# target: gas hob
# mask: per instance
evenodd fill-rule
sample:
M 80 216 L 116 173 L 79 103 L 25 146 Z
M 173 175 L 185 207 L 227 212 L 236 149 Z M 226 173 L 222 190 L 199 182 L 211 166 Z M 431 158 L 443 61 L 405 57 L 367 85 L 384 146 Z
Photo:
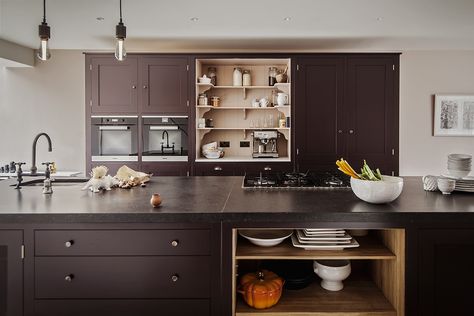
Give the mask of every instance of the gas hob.
M 242 185 L 243 189 L 273 189 L 277 190 L 306 189 L 312 190 L 325 189 L 346 189 L 350 188 L 350 180 L 345 175 L 327 172 L 321 173 L 314 172 L 300 173 L 290 172 L 292 173 L 269 173 L 251 174 L 245 175 Z

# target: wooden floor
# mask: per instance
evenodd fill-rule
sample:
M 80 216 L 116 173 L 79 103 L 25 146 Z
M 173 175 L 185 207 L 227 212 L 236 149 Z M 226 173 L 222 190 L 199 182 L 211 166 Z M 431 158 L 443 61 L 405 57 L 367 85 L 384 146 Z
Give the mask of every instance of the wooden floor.
M 257 310 L 250 307 L 239 297 L 236 307 L 236 316 L 253 316 L 257 315 L 274 316 L 341 316 L 345 315 L 350 316 L 395 316 L 396 312 L 394 308 L 377 287 L 368 277 L 362 276 L 351 276 L 344 283 L 345 286 L 343 290 L 336 292 L 327 291 L 320 287 L 319 281 L 315 281 L 307 288 L 300 290 L 284 290 L 283 294 L 278 304 L 266 310 Z

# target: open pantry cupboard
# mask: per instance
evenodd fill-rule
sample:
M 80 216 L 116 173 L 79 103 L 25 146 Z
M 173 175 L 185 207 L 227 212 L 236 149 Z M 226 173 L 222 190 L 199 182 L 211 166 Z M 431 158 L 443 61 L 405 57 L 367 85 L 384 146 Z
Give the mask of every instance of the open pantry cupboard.
M 279 119 L 286 119 L 290 123 L 291 113 L 291 78 L 291 59 L 233 58 L 226 58 L 222 59 L 196 59 L 196 97 L 195 101 L 196 111 L 196 162 L 202 162 L 216 160 L 224 162 L 291 162 L 291 124 L 279 126 Z M 258 130 L 271 131 L 276 131 L 278 136 L 277 141 L 278 158 L 252 158 L 253 148 L 253 132 Z M 224 148 L 225 154 L 223 158 L 210 160 L 204 157 L 202 153 L 202 145 L 217 141 L 218 146 L 226 142 L 229 146 Z M 250 71 L 251 79 L 251 86 L 233 86 L 233 72 L 236 67 Z M 287 78 L 286 82 L 269 85 L 268 73 L 270 67 L 275 67 L 280 71 L 287 69 Z M 216 85 L 211 84 L 199 83 L 198 78 L 208 74 L 209 67 L 215 68 L 217 79 Z M 280 93 L 288 94 L 288 104 L 281 106 L 273 106 L 272 94 Z M 266 107 L 252 107 L 252 100 L 259 99 L 268 98 L 270 104 Z M 199 94 L 205 94 L 209 100 L 207 105 L 199 105 Z M 210 100 L 213 95 L 220 98 L 219 106 L 212 106 Z M 212 120 L 212 126 L 199 126 L 200 119 Z
M 361 247 L 342 250 L 305 250 L 293 247 L 290 237 L 279 245 L 272 247 L 260 247 L 252 244 L 245 239 L 238 235 L 238 229 L 233 229 L 233 248 L 232 261 L 233 265 L 232 294 L 233 316 L 255 316 L 259 315 L 272 316 L 339 316 L 343 315 L 362 316 L 402 316 L 406 313 L 404 308 L 405 260 L 405 229 L 378 229 L 370 230 L 368 236 L 360 237 L 355 237 Z M 317 276 L 308 287 L 298 290 L 292 290 L 284 289 L 280 301 L 274 306 L 267 309 L 258 310 L 248 306 L 237 291 L 239 286 L 239 277 L 248 272 L 256 272 L 269 261 L 276 260 L 319 260 L 330 260 L 347 259 L 351 261 L 352 269 L 351 275 L 344 281 L 344 287 L 341 291 L 335 292 L 324 290 L 320 285 L 320 281 Z

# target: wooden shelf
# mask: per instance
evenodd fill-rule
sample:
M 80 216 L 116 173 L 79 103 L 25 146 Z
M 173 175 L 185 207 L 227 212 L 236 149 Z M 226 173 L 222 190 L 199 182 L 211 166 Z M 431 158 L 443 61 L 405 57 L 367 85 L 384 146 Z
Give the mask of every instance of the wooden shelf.
M 291 159 L 289 157 L 267 158 L 255 158 L 244 156 L 225 156 L 222 158 L 213 159 L 205 158 L 197 158 L 196 157 L 195 162 L 225 162 L 223 163 L 230 162 L 270 162 L 274 163 L 283 162 L 291 162 Z
M 260 247 L 252 244 L 243 238 L 239 238 L 238 241 L 235 259 L 240 260 L 273 259 L 291 260 L 302 259 L 314 260 L 315 259 L 372 259 L 395 260 L 396 256 L 386 247 L 379 241 L 372 237 L 368 236 L 366 237 L 355 237 L 361 247 L 341 250 L 306 250 L 294 247 L 291 242 L 291 238 L 289 238 L 279 245 L 272 247 Z
M 265 127 L 258 127 L 260 128 L 252 127 L 217 127 L 209 128 L 205 127 L 207 128 L 197 128 L 197 130 L 277 130 L 286 131 L 290 129 L 291 128 L 287 128 Z
M 306 288 L 301 290 L 284 290 L 281 298 L 277 305 L 265 310 L 257 310 L 250 307 L 242 300 L 240 293 L 236 308 L 235 316 L 253 316 L 257 315 L 274 316 L 340 316 L 345 315 L 352 316 L 359 316 L 363 315 L 372 316 L 393 316 L 397 315 L 396 311 L 389 301 L 387 300 L 382 292 L 368 277 L 351 275 L 344 283 L 344 289 L 340 291 L 336 292 L 327 291 L 320 287 L 319 281 L 316 281 Z
M 201 109 L 206 109 L 225 110 L 274 110 L 272 109 L 281 110 L 287 109 L 291 106 L 289 105 L 282 106 L 264 107 L 256 107 L 228 106 L 222 106 L 216 107 L 212 106 L 208 105 L 210 106 L 196 106 L 196 108 Z
M 202 87 L 204 87 L 216 89 L 274 89 L 285 86 L 289 85 L 289 83 L 278 83 L 273 86 L 231 86 L 227 85 L 223 86 L 215 86 L 212 84 L 198 83 L 195 85 Z

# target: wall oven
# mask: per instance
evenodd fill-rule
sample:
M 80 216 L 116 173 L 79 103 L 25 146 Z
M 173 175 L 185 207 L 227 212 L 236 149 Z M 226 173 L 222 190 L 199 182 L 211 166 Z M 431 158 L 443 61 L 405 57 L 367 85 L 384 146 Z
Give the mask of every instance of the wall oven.
M 142 161 L 188 161 L 188 116 L 142 116 L 142 132 L 143 144 Z
M 138 116 L 91 116 L 91 149 L 92 161 L 138 161 Z

